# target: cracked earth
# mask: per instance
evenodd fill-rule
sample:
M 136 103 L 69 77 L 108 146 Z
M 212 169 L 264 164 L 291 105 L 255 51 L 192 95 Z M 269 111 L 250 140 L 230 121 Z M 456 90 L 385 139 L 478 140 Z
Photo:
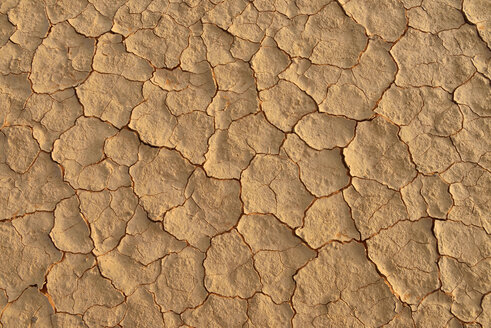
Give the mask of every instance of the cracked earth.
M 484 0 L 0 0 L 0 328 L 203 327 L 491 327 L 491 4 Z

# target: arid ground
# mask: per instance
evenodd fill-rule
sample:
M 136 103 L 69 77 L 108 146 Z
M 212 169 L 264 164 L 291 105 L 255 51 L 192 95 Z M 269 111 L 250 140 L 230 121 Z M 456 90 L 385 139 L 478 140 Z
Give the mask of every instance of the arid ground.
M 491 328 L 491 0 L 0 0 L 0 328 L 26 328 L 297 327 Z

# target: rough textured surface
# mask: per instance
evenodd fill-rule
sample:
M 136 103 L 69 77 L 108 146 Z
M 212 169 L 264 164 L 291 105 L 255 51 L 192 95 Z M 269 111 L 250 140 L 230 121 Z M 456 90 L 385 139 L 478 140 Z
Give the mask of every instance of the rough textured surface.
M 0 328 L 41 328 L 316 327 L 412 327 L 491 328 L 491 4 L 483 0 L 4 0 L 0 2 Z

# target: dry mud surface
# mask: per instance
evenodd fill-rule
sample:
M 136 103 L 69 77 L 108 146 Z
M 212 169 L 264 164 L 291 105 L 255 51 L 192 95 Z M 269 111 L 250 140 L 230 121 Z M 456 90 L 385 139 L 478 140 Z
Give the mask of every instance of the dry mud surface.
M 0 328 L 81 327 L 300 327 L 491 327 L 491 50 L 491 3 L 486 0 L 0 0 Z

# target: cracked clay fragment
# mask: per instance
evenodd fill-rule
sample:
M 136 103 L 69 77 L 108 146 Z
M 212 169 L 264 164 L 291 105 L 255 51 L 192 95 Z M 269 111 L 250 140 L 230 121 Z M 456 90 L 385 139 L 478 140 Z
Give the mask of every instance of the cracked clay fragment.
M 207 256 L 203 264 L 206 272 L 204 283 L 207 289 L 221 295 L 232 297 L 237 296 L 244 298 L 250 298 L 255 292 L 260 290 L 260 279 L 258 274 L 254 267 L 252 255 L 250 248 L 246 245 L 239 234 L 236 230 L 231 230 L 233 231 L 214 237 L 211 242 L 211 246 L 207 252 Z
M 171 208 L 184 203 L 185 199 L 184 191 L 193 170 L 192 165 L 187 161 L 176 151 L 163 148 L 159 149 L 151 148 L 147 146 L 141 146 L 138 155 L 139 159 L 134 165 L 130 167 L 130 174 L 134 182 L 134 188 L 135 192 L 140 199 L 144 208 L 148 213 L 150 218 L 154 220 L 162 220 L 162 215 Z
M 326 311 L 326 304 L 339 300 L 344 302 L 351 310 L 347 315 L 361 321 L 364 325 L 377 326 L 388 322 L 394 315 L 394 310 L 397 300 L 383 280 L 377 273 L 374 264 L 368 261 L 363 245 L 355 242 L 345 244 L 335 243 L 324 246 L 319 252 L 319 256 L 301 269 L 295 277 L 297 285 L 293 299 L 297 313 L 294 319 L 294 325 L 303 325 L 317 317 L 326 316 L 325 320 L 330 325 L 339 325 L 339 317 L 331 317 Z M 371 305 L 366 307 L 367 303 Z
M 74 29 L 66 22 L 58 24 L 51 29 L 48 36 L 39 47 L 34 55 L 30 77 L 35 92 L 47 93 L 65 89 L 69 87 L 76 86 L 85 80 L 91 70 L 91 65 L 95 44 L 94 40 L 87 38 L 76 33 Z
M 441 286 L 438 277 L 438 270 L 436 262 L 438 257 L 436 244 L 436 240 L 432 233 L 432 220 L 428 219 L 422 219 L 415 222 L 404 221 L 396 223 L 394 226 L 382 231 L 367 241 L 368 253 L 369 257 L 374 261 L 378 268 L 384 275 L 402 301 L 411 304 L 417 304 L 430 292 Z
M 242 192 L 241 197 L 244 203 L 245 213 L 270 213 L 274 214 L 283 222 L 287 224 L 291 227 L 297 227 L 301 225 L 303 215 L 305 210 L 312 201 L 313 197 L 305 188 L 299 177 L 298 167 L 284 155 L 279 156 L 267 155 L 259 155 L 254 158 L 249 166 L 243 173 L 241 178 L 242 186 Z
M 329 197 L 317 199 L 307 211 L 305 217 L 305 222 L 303 227 L 297 229 L 296 233 L 309 243 L 312 248 L 318 248 L 326 243 L 334 240 L 343 241 L 347 241 L 360 238 L 360 234 L 355 227 L 354 222 L 351 217 L 351 211 L 347 204 L 343 198 L 342 193 L 338 193 Z
M 357 125 L 356 136 L 349 146 L 344 149 L 344 154 L 346 162 L 352 174 L 357 177 L 373 179 L 390 187 L 398 189 L 411 181 L 416 174 L 414 165 L 411 161 L 407 147 L 398 137 L 398 127 L 378 117 L 371 121 L 363 122 Z M 378 136 L 377 140 L 372 136 Z

